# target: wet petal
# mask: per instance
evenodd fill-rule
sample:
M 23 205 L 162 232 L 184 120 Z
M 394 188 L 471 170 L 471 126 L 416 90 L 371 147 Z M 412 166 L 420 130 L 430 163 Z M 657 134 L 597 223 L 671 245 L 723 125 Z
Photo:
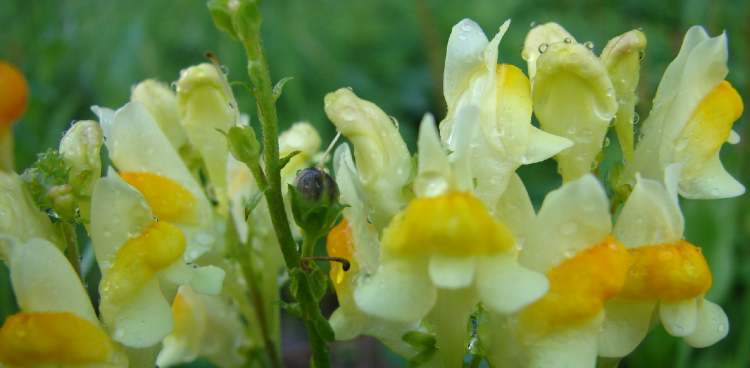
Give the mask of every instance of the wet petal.
M 661 321 L 664 327 L 670 335 L 680 337 L 688 336 L 694 332 L 696 328 L 698 319 L 698 302 L 696 298 L 692 298 L 687 300 L 672 302 L 662 301 L 659 306 L 659 313 Z
M 463 288 L 468 286 L 472 283 L 476 269 L 477 263 L 476 257 L 456 257 L 444 256 L 436 254 L 431 257 L 429 262 L 428 269 L 431 280 L 438 288 L 454 289 Z
M 533 271 L 522 266 L 512 257 L 507 255 L 503 255 L 480 259 L 477 280 L 477 286 L 480 297 L 483 303 L 496 313 L 509 314 L 519 310 L 537 300 L 547 292 L 549 284 L 547 278 L 541 273 Z
M 384 262 L 374 275 L 368 279 L 361 282 L 354 291 L 354 298 L 358 307 L 369 314 L 392 321 L 407 323 L 417 321 L 426 315 L 435 303 L 437 295 L 436 289 L 424 268 L 407 261 L 397 260 Z
M 651 301 L 630 301 L 619 299 L 614 299 L 607 302 L 605 308 L 605 318 L 598 343 L 598 354 L 603 357 L 623 357 L 631 353 L 646 336 L 649 331 L 652 317 L 656 303 Z
M 720 306 L 704 299 L 698 302 L 698 314 L 696 328 L 691 334 L 685 337 L 685 341 L 692 347 L 701 348 L 711 346 L 725 337 L 729 331 L 729 323 L 727 315 Z
M 627 247 L 635 247 L 643 245 L 675 242 L 683 238 L 684 220 L 677 201 L 676 194 L 670 194 L 663 184 L 655 180 L 639 178 L 633 191 L 624 205 L 617 220 L 614 230 L 615 237 Z

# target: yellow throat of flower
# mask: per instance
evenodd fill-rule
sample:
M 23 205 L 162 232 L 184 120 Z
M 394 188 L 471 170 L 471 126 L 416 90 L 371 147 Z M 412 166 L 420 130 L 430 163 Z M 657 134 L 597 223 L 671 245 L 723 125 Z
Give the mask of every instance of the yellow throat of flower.
M 154 213 L 160 220 L 172 222 L 191 224 L 197 222 L 196 205 L 197 200 L 193 194 L 187 189 L 172 179 L 160 175 L 147 172 L 121 172 L 120 175 L 122 179 L 135 188 L 143 195 Z
M 168 267 L 181 257 L 186 247 L 186 240 L 181 230 L 174 225 L 162 221 L 155 222 L 140 235 L 127 241 L 118 251 L 112 266 L 104 276 L 100 285 L 101 299 L 100 309 L 105 320 L 115 315 L 118 307 L 123 305 L 160 271 Z
M 417 256 L 435 254 L 458 257 L 490 254 L 509 250 L 514 246 L 513 234 L 501 223 L 494 219 L 482 203 L 470 193 L 452 192 L 439 196 L 413 199 L 406 208 L 394 218 L 383 234 L 383 245 L 385 254 L 404 256 Z
M 620 297 L 635 300 L 645 300 L 656 299 L 670 301 L 684 300 L 702 295 L 711 288 L 712 276 L 707 262 L 700 249 L 684 240 L 675 243 L 644 246 L 629 250 L 632 258 L 632 265 L 629 270 L 627 280 Z
M 0 330 L 0 363 L 12 366 L 26 367 L 42 364 L 82 364 L 101 363 L 108 360 L 113 351 L 113 346 L 107 335 L 100 327 L 69 312 L 24 312 L 9 316 Z
M 579 253 L 550 270 L 547 274 L 550 284 L 549 291 L 539 300 L 522 311 L 521 316 L 521 322 L 535 333 L 540 334 L 545 334 L 553 330 L 583 323 L 597 315 L 604 308 L 604 302 L 616 296 L 625 284 L 630 260 L 627 250 L 610 235 L 600 243 Z

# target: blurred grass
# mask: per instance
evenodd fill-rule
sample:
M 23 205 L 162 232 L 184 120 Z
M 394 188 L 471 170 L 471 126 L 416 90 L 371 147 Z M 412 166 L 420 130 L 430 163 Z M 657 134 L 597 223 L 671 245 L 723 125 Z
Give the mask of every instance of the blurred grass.
M 725 30 L 730 40 L 730 80 L 744 97 L 750 95 L 750 0 L 708 1 L 704 0 L 670 1 L 636 0 L 606 1 L 558 1 L 484 0 L 470 1 L 388 0 L 383 1 L 281 0 L 264 2 L 264 37 L 274 79 L 291 76 L 278 105 L 283 125 L 304 119 L 318 126 L 326 142 L 334 133 L 322 110 L 323 95 L 342 86 L 352 86 L 361 97 L 374 101 L 399 120 L 402 132 L 413 150 L 416 125 L 426 110 L 440 116 L 443 108 L 439 92 L 442 57 L 451 26 L 466 16 L 478 21 L 489 35 L 508 17 L 514 21 L 500 48 L 501 60 L 525 67 L 520 57 L 521 44 L 530 24 L 557 20 L 580 41 L 592 40 L 598 53 L 610 37 L 640 26 L 647 33 L 649 45 L 642 71 L 640 115 L 646 117 L 660 75 L 679 47 L 682 36 L 690 25 L 703 24 L 713 35 Z M 117 107 L 127 101 L 132 84 L 149 77 L 173 82 L 181 68 L 203 61 L 203 51 L 213 50 L 229 68 L 231 79 L 245 81 L 243 56 L 239 47 L 213 28 L 203 1 L 100 1 L 6 0 L 0 3 L 0 57 L 21 66 L 32 88 L 28 112 L 14 128 L 19 170 L 29 166 L 37 153 L 55 145 L 73 119 L 91 119 L 90 105 Z M 731 201 L 683 201 L 687 224 L 687 238 L 703 247 L 714 271 L 714 285 L 709 297 L 724 306 L 731 320 L 731 335 L 711 348 L 694 350 L 657 328 L 622 367 L 750 367 L 750 247 L 750 200 L 747 195 Z M 741 144 L 723 149 L 726 166 L 745 183 L 750 185 L 750 139 L 746 115 L 735 127 L 743 137 Z M 523 168 L 521 173 L 536 204 L 559 183 L 552 161 Z M 0 319 L 13 308 L 4 267 L 0 267 Z M 241 106 L 252 115 L 253 103 L 246 90 L 235 88 Z

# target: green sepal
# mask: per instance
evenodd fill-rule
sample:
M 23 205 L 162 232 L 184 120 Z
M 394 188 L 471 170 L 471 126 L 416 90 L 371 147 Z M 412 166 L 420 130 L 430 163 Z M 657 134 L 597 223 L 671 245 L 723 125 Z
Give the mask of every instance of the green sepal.
M 278 100 L 278 98 L 282 95 L 283 89 L 286 83 L 295 78 L 291 77 L 285 77 L 278 81 L 274 86 L 272 92 L 274 101 Z
M 335 225 L 342 211 L 346 206 L 338 202 L 338 199 L 330 200 L 323 199 L 316 201 L 306 199 L 300 191 L 294 186 L 290 185 L 288 186 L 291 199 L 291 207 L 293 216 L 296 223 L 305 233 L 310 234 L 312 239 L 318 239 L 329 232 Z
M 253 129 L 248 126 L 232 126 L 225 134 L 227 138 L 230 152 L 237 160 L 249 165 L 257 165 L 260 157 L 260 144 Z

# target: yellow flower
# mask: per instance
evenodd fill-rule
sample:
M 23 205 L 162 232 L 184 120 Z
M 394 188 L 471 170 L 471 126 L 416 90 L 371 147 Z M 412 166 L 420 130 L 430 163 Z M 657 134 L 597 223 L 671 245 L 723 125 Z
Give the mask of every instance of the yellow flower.
M 100 310 L 104 323 L 112 333 L 115 340 L 131 347 L 146 347 L 156 344 L 170 332 L 173 326 L 169 304 L 160 285 L 161 277 L 170 284 L 187 284 L 203 293 L 216 294 L 221 290 L 224 271 L 216 266 L 191 267 L 185 263 L 184 254 L 187 248 L 187 240 L 181 228 L 169 221 L 183 220 L 185 214 L 195 210 L 196 202 L 183 200 L 190 192 L 171 180 L 154 174 L 135 174 L 124 172 L 122 178 L 111 170 L 108 176 L 97 181 L 92 200 L 91 238 L 97 260 L 102 273 Z M 153 214 L 160 214 L 161 218 L 155 219 Z
M 185 147 L 188 142 L 186 134 L 181 124 L 180 112 L 175 92 L 167 85 L 156 80 L 148 79 L 137 84 L 131 91 L 131 101 L 141 103 L 148 111 L 174 148 L 179 151 Z
M 498 46 L 511 21 L 506 21 L 490 42 L 478 25 L 469 19 L 464 19 L 453 27 L 448 43 L 444 76 L 444 93 L 448 109 L 447 115 L 440 124 L 441 137 L 450 150 L 457 151 L 462 135 L 472 142 L 468 153 L 470 176 L 476 183 L 475 193 L 489 208 L 493 208 L 504 191 L 515 170 L 521 165 L 543 161 L 573 144 L 569 140 L 549 134 L 531 125 L 532 101 L 530 81 L 519 68 L 508 64 L 498 64 Z M 466 109 L 474 109 L 475 113 L 467 115 Z M 467 120 L 464 124 L 458 120 Z
M 623 246 L 612 237 L 608 201 L 603 188 L 592 175 L 587 175 L 566 183 L 559 189 L 548 194 L 531 226 L 534 230 L 529 233 L 520 254 L 521 264 L 539 272 L 545 272 L 550 282 L 549 290 L 543 297 L 513 316 L 505 317 L 490 313 L 488 325 L 482 327 L 481 335 L 490 345 L 488 360 L 497 366 L 550 367 L 595 367 L 597 352 L 597 338 L 602 325 L 605 303 L 618 294 L 625 284 L 630 258 Z
M 229 154 L 226 138 L 220 131 L 226 131 L 241 120 L 237 104 L 225 77 L 214 64 L 204 63 L 182 70 L 177 85 L 177 98 L 180 116 L 180 121 L 191 144 L 200 154 L 206 169 L 211 183 L 211 187 L 219 203 L 219 211 L 223 213 L 227 209 L 226 186 L 226 176 L 227 158 Z
M 653 312 L 657 307 L 660 321 L 671 335 L 684 338 L 689 345 L 696 347 L 710 346 L 724 337 L 729 329 L 727 317 L 720 306 L 704 299 L 704 295 L 711 286 L 712 278 L 708 265 L 700 249 L 683 239 L 684 222 L 677 200 L 677 184 L 680 177 L 680 169 L 677 164 L 667 168 L 664 182 L 639 177 L 632 193 L 625 204 L 616 223 L 614 232 L 616 236 L 628 249 L 633 260 L 625 285 L 620 295 L 607 304 L 607 315 L 600 341 L 599 355 L 610 357 L 621 357 L 630 353 L 646 335 L 650 327 Z
M 534 27 L 528 34 L 524 46 L 523 55 L 528 62 L 530 75 L 532 79 L 532 93 L 534 112 L 544 130 L 571 140 L 575 144 L 557 155 L 559 169 L 564 181 L 572 180 L 590 172 L 601 149 L 610 123 L 618 108 L 615 91 L 604 63 L 585 45 L 579 43 L 559 25 L 551 23 Z
M 720 148 L 725 142 L 737 143 L 740 137 L 731 130 L 733 123 L 742 115 L 743 103 L 737 91 L 725 80 L 727 73 L 727 39 L 725 34 L 713 38 L 708 36 L 703 28 L 695 26 L 688 31 L 678 55 L 667 68 L 658 87 L 651 111 L 642 128 L 643 137 L 636 146 L 634 159 L 631 165 L 627 165 L 623 183 L 633 185 L 638 172 L 646 178 L 661 180 L 667 167 L 678 162 L 683 165 L 678 184 L 679 195 L 689 198 L 701 198 L 705 199 L 734 197 L 744 193 L 744 186 L 727 173 L 719 158 Z
M 174 328 L 170 335 L 165 338 L 156 362 L 159 367 L 168 367 L 190 362 L 199 357 L 203 357 L 220 367 L 236 367 L 243 364 L 244 358 L 240 353 L 241 349 L 246 348 L 247 342 L 242 322 L 236 310 L 221 297 L 196 294 L 189 286 L 181 286 L 172 304 L 172 314 L 174 321 Z
M 6 237 L 0 244 L 0 254 L 7 262 L 14 292 L 21 311 L 8 317 L 0 329 L 0 363 L 10 367 L 44 367 L 51 366 L 69 368 L 111 368 L 128 366 L 127 358 L 102 328 L 79 278 L 65 257 L 56 246 L 44 239 L 34 238 L 24 241 Z
M 373 103 L 359 98 L 350 89 L 342 88 L 325 96 L 325 111 L 340 133 L 354 143 L 354 154 L 357 159 L 357 166 L 362 186 L 371 202 L 371 214 L 373 221 L 378 228 L 384 227 L 390 218 L 402 208 L 406 201 L 403 190 L 411 174 L 411 157 L 394 121 Z

